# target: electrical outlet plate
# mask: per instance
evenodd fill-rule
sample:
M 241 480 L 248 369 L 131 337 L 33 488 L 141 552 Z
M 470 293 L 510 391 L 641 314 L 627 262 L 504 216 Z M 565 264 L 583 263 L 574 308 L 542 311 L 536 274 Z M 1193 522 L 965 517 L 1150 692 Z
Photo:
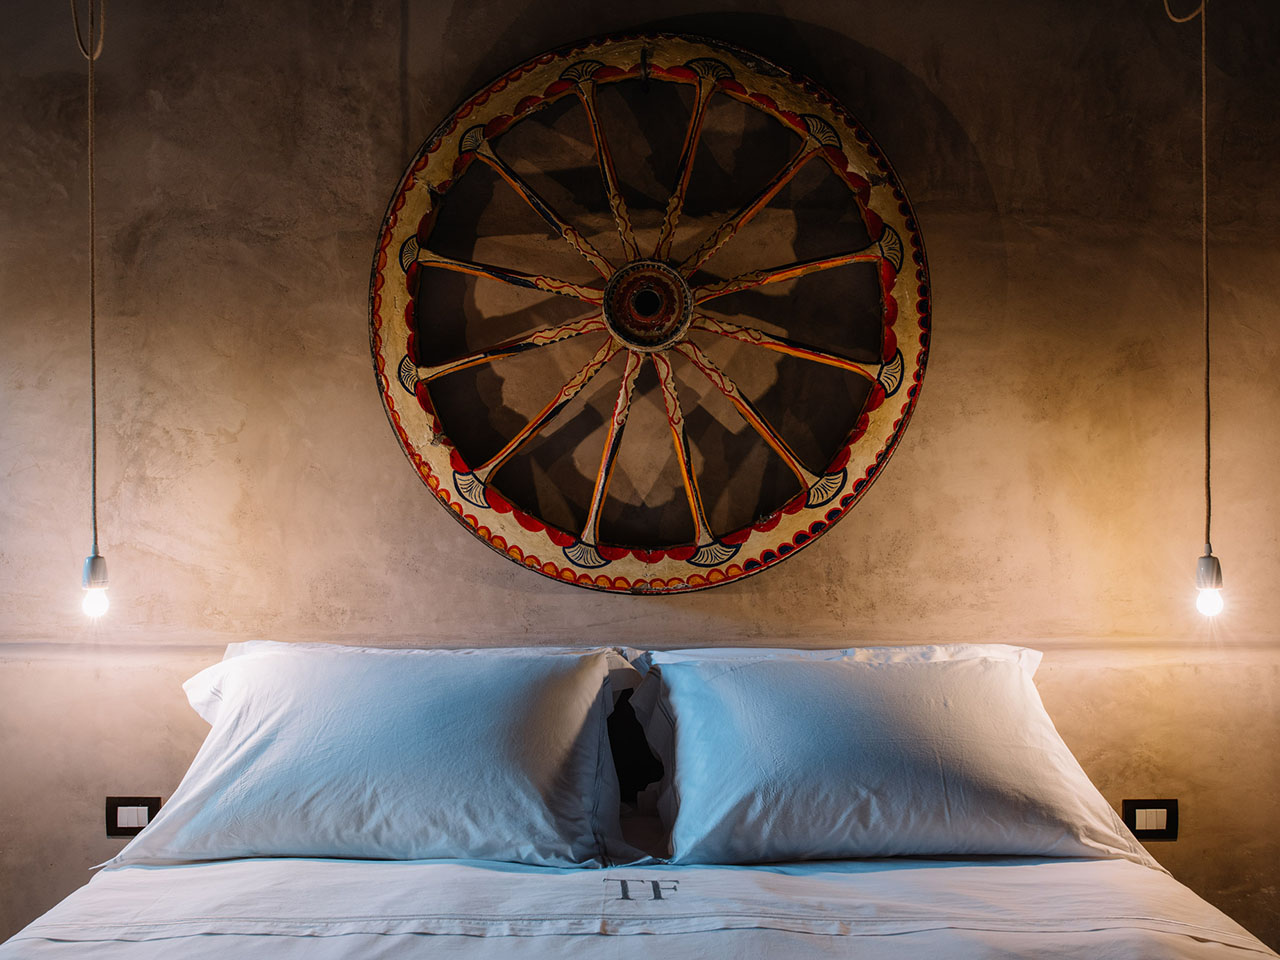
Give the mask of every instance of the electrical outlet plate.
M 106 836 L 111 837 L 134 837 L 157 815 L 161 805 L 161 797 L 106 797 Z
M 1178 803 L 1176 799 L 1124 799 L 1122 803 L 1122 819 L 1139 841 L 1171 841 L 1177 839 L 1178 827 Z

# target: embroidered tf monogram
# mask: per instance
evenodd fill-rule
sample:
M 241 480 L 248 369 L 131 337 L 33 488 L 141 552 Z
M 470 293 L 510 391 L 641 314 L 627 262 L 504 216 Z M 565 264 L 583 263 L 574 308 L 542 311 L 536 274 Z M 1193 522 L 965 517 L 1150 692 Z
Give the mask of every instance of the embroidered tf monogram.
M 619 883 L 619 896 L 615 899 L 634 901 L 638 899 L 651 901 L 664 900 L 664 892 L 671 894 L 677 892 L 679 880 L 669 880 L 665 881 L 613 878 L 607 877 L 603 879 L 606 885 L 612 882 Z M 632 892 L 637 888 L 632 885 L 639 885 L 641 889 L 641 897 L 632 896 Z M 643 897 L 644 885 L 648 885 L 652 896 Z

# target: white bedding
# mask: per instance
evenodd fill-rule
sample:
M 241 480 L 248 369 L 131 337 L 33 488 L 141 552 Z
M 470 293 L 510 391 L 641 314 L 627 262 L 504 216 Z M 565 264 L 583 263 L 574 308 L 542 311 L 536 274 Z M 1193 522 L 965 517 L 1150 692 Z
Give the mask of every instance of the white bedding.
M 350 861 L 283 858 L 110 868 L 0 947 L 0 958 L 120 960 L 235 958 L 499 958 L 750 958 L 992 958 L 1191 958 L 1276 956 L 1241 927 L 1164 873 L 1130 861 L 1033 859 L 836 861 L 760 867 L 632 866 L 602 869 L 548 868 L 468 861 Z

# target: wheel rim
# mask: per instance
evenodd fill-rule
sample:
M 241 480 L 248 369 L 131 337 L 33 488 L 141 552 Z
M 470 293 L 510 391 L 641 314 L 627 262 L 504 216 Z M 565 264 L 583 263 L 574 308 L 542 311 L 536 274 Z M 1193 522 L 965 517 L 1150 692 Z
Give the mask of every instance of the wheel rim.
M 883 468 L 911 417 L 925 369 L 930 329 L 928 273 L 915 216 L 885 157 L 869 136 L 830 96 L 762 59 L 733 48 L 670 34 L 602 40 L 534 58 L 469 98 L 426 141 L 395 191 L 380 233 L 371 286 L 371 344 L 383 402 L 399 443 L 429 489 L 473 535 L 518 563 L 557 580 L 608 591 L 664 593 L 707 588 L 765 570 L 811 542 L 849 512 Z

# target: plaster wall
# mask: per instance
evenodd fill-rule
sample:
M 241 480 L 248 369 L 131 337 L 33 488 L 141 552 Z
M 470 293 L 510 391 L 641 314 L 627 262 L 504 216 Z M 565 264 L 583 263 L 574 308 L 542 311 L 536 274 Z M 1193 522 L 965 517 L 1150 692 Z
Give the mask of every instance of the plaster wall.
M 1280 773 L 1275 758 L 1280 667 L 1276 463 L 1280 195 L 1273 189 L 1280 146 L 1280 7 L 1254 0 L 1216 6 L 1209 47 L 1215 322 L 1215 546 L 1225 562 L 1229 609 L 1211 628 L 1192 611 L 1190 574 L 1202 540 L 1196 28 L 1169 25 L 1159 3 L 1103 2 L 649 3 L 644 21 L 622 3 L 257 3 L 112 5 L 99 80 L 100 528 L 111 571 L 112 613 L 91 627 L 79 612 L 78 567 L 88 547 L 84 74 L 64 7 L 21 0 L 0 6 L 0 808 L 0 934 L 9 934 L 75 886 L 118 845 L 101 836 L 103 795 L 170 793 L 204 732 L 177 686 L 229 641 L 257 637 L 403 643 L 834 643 L 1004 639 L 1048 650 L 1040 684 L 1051 714 L 1106 796 L 1177 796 L 1183 805 L 1183 837 L 1154 851 L 1178 877 L 1269 941 L 1280 945 Z M 525 572 L 464 534 L 421 486 L 384 421 L 368 357 L 366 289 L 373 243 L 387 198 L 412 150 L 459 99 L 509 65 L 579 36 L 650 25 L 714 34 L 813 72 L 873 130 L 917 205 L 936 293 L 934 347 L 918 412 L 882 478 L 838 528 L 767 574 L 683 598 L 632 598 L 584 592 Z

